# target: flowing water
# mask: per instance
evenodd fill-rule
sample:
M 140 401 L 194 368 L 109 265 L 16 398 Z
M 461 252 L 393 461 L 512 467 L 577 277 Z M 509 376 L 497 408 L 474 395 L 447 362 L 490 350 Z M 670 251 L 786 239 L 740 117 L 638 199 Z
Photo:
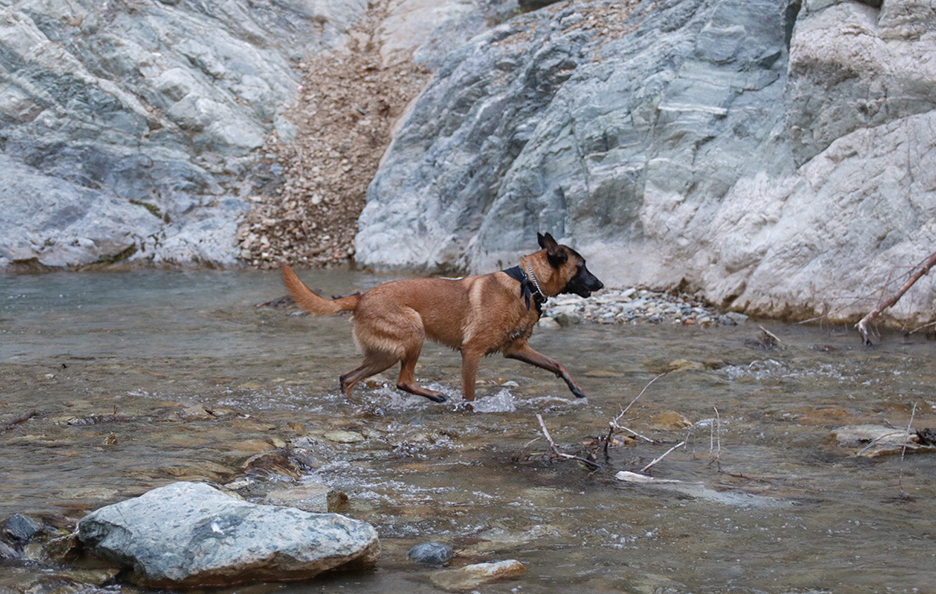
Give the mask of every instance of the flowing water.
M 477 412 L 458 411 L 459 356 L 428 344 L 416 372 L 421 381 L 454 397 L 443 406 L 395 391 L 393 374 L 379 376 L 347 401 L 337 392 L 337 376 L 358 365 L 347 318 L 315 319 L 255 304 L 284 294 L 275 273 L 200 271 L 115 271 L 0 276 L 0 426 L 31 411 L 30 419 L 0 429 L 0 519 L 19 511 L 68 530 L 85 512 L 176 480 L 204 480 L 222 484 L 243 479 L 242 463 L 253 455 L 290 444 L 313 449 L 317 467 L 298 480 L 324 482 L 349 495 L 345 513 L 376 525 L 384 552 L 375 570 L 331 575 L 311 582 L 237 589 L 250 592 L 435 592 L 430 570 L 405 559 L 411 545 L 432 540 L 453 544 L 459 554 L 453 565 L 513 558 L 526 565 L 521 579 L 479 587 L 482 592 L 933 592 L 936 587 L 936 455 L 922 453 L 865 458 L 835 442 L 831 431 L 844 425 L 881 424 L 936 428 L 933 342 L 891 334 L 867 349 L 850 329 L 763 323 L 782 343 L 767 350 L 756 322 L 711 328 L 665 325 L 581 325 L 536 331 L 533 347 L 564 362 L 590 398 L 577 401 L 552 374 L 495 356 L 482 362 Z M 36 593 L 56 590 L 55 569 L 41 563 L 8 562 L 0 566 L 0 589 Z M 362 273 L 335 271 L 302 274 L 312 286 L 329 295 L 365 289 L 387 278 Z M 653 378 L 670 368 L 678 369 L 654 381 L 618 422 L 656 442 L 618 438 L 606 453 L 594 441 Z M 637 471 L 681 441 L 687 441 L 647 471 L 655 477 L 682 482 L 640 485 L 615 480 L 619 470 Z M 561 452 L 584 457 L 594 451 L 599 470 L 552 456 L 535 417 L 539 412 Z M 360 436 L 361 441 L 340 444 L 336 430 Z M 681 428 L 679 414 L 693 425 Z

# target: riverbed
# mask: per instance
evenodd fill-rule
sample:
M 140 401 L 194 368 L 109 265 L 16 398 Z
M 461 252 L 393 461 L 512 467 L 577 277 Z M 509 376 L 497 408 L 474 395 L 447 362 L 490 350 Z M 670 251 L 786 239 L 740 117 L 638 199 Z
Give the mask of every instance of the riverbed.
M 464 412 L 459 395 L 460 357 L 448 349 L 426 344 L 416 374 L 422 383 L 451 397 L 442 405 L 396 391 L 393 371 L 360 386 L 350 402 L 338 392 L 338 376 L 359 365 L 348 319 L 300 317 L 294 309 L 256 306 L 285 294 L 276 273 L 252 271 L 117 270 L 93 272 L 0 276 L 0 425 L 30 412 L 29 419 L 0 431 L 0 520 L 14 513 L 29 514 L 66 531 L 86 512 L 180 479 L 219 484 L 321 482 L 349 496 L 343 512 L 376 525 L 384 552 L 375 570 L 333 575 L 302 584 L 268 584 L 250 592 L 436 592 L 430 569 L 406 560 L 409 547 L 428 540 L 451 544 L 459 553 L 452 565 L 516 558 L 527 567 L 523 578 L 482 587 L 484 592 L 835 592 L 931 592 L 936 574 L 936 455 L 923 453 L 865 458 L 831 438 L 838 427 L 866 424 L 936 428 L 934 341 L 886 333 L 873 348 L 864 347 L 853 329 L 750 320 L 737 325 L 631 324 L 576 324 L 538 329 L 531 342 L 536 349 L 563 362 L 589 398 L 576 400 L 560 379 L 518 362 L 492 357 L 482 361 L 475 413 Z M 77 584 L 41 561 L 0 563 L 0 590 L 37 593 Z M 248 476 L 242 464 L 259 453 L 303 447 L 312 461 L 297 479 L 282 475 Z M 329 296 L 364 290 L 391 277 L 344 270 L 301 273 L 308 284 Z M 618 471 L 638 471 L 683 441 L 646 473 L 681 483 L 635 484 L 616 480 Z M 559 452 L 593 460 L 595 466 L 554 456 L 535 415 L 540 414 Z M 602 441 L 618 415 L 619 428 L 607 449 Z M 106 591 L 136 591 L 112 584 Z

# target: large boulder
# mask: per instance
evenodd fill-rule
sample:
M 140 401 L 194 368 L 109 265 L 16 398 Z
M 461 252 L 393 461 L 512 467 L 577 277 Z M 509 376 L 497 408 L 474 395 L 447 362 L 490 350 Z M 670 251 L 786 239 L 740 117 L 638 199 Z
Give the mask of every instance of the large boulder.
M 86 551 L 130 569 L 136 582 L 149 587 L 225 586 L 256 581 L 280 581 L 309 579 L 322 572 L 342 567 L 371 567 L 380 555 L 377 534 L 370 524 L 335 514 L 308 513 L 294 508 L 254 504 L 231 497 L 205 484 L 181 482 L 155 489 L 139 497 L 96 510 L 79 521 L 78 535 Z
M 601 0 L 559 4 L 513 19 L 450 53 L 404 122 L 370 187 L 357 238 L 357 262 L 376 268 L 401 268 L 489 270 L 511 263 L 532 248 L 536 231 L 549 231 L 590 258 L 590 268 L 610 284 L 698 290 L 710 300 L 745 313 L 846 319 L 869 310 L 886 282 L 936 249 L 936 154 L 936 140 L 930 132 L 936 116 L 936 12 L 915 9 L 916 0 L 891 0 L 880 5 L 840 0 L 683 0 L 643 3 Z M 921 284 L 894 315 L 905 321 L 927 319 L 932 313 L 936 289 Z

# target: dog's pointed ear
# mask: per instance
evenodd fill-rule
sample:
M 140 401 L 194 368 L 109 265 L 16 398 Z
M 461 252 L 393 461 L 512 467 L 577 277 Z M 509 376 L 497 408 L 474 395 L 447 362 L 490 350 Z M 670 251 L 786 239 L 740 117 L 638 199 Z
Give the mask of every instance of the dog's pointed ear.
M 538 234 L 538 242 L 540 247 L 546 250 L 549 263 L 555 268 L 559 268 L 567 262 L 568 255 L 561 245 L 548 233 L 544 234 Z
M 548 233 L 544 234 L 537 234 L 539 248 L 546 249 L 551 252 L 558 251 L 559 245 L 553 237 Z

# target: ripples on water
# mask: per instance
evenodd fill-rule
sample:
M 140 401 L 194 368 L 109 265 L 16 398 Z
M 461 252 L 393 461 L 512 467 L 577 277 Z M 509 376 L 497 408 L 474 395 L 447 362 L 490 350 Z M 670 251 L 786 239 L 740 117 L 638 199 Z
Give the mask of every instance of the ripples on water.
M 443 406 L 396 391 L 394 374 L 379 376 L 348 402 L 338 392 L 337 377 L 358 364 L 347 319 L 313 319 L 253 306 L 283 294 L 276 275 L 256 272 L 138 271 L 0 277 L 0 421 L 36 408 L 37 418 L 0 434 L 3 457 L 0 484 L 0 517 L 20 511 L 66 526 L 87 511 L 177 479 L 228 482 L 243 475 L 239 464 L 260 450 L 307 443 L 323 463 L 303 480 L 326 482 L 351 496 L 347 512 L 377 525 L 385 552 L 376 571 L 270 588 L 286 592 L 433 592 L 426 569 L 406 562 L 405 551 L 416 542 L 439 540 L 455 545 L 464 562 L 516 558 L 528 566 L 525 578 L 484 587 L 484 592 L 910 592 L 931 590 L 935 579 L 936 457 L 926 454 L 860 460 L 831 440 L 830 430 L 843 425 L 871 423 L 905 427 L 916 402 L 915 428 L 935 427 L 933 343 L 891 335 L 871 350 L 850 331 L 767 323 L 782 343 L 768 352 L 751 346 L 757 324 L 711 328 L 585 325 L 536 332 L 533 346 L 564 363 L 590 397 L 577 401 L 552 374 L 493 356 L 482 362 L 476 414 L 460 412 L 458 353 L 428 344 L 416 372 L 426 386 L 451 396 Z M 597 448 L 598 471 L 551 458 L 535 417 L 539 412 L 562 451 L 582 457 L 647 383 L 677 359 L 695 363 L 693 370 L 668 374 L 652 385 L 620 423 L 659 442 L 620 442 L 605 455 Z M 310 285 L 329 295 L 367 289 L 385 278 L 350 272 L 304 273 Z M 0 566 L 0 588 L 42 593 L 41 567 Z M 688 443 L 652 468 L 653 477 L 683 482 L 654 485 L 624 484 L 613 479 L 618 470 L 636 471 L 683 439 Z M 657 419 L 666 410 L 680 413 L 692 427 L 660 427 Z M 331 443 L 324 436 L 334 430 L 360 433 L 360 443 Z

